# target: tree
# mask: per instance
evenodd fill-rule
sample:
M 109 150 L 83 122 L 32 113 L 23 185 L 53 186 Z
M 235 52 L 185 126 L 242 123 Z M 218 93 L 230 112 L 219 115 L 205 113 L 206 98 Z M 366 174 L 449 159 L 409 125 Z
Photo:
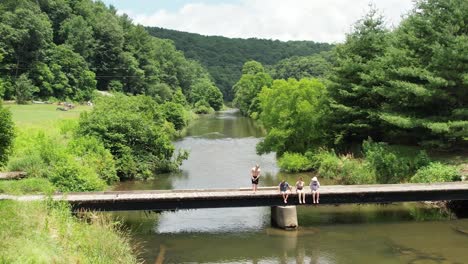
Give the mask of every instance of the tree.
M 16 81 L 15 88 L 16 86 L 15 92 L 16 90 L 16 102 L 19 104 L 26 104 L 29 102 L 28 101 L 32 100 L 33 96 L 34 93 L 39 91 L 39 89 L 35 86 L 32 83 L 28 78 L 26 74 L 22 74 Z
M 345 43 L 337 46 L 334 52 L 335 64 L 331 72 L 329 89 L 331 113 L 328 120 L 330 127 L 331 139 L 335 144 L 348 147 L 354 144 L 361 145 L 362 141 L 370 137 L 378 140 L 382 137 L 378 112 L 383 101 L 382 95 L 377 92 L 377 88 L 383 81 L 377 76 L 379 72 L 374 69 L 385 69 L 380 60 L 388 47 L 389 32 L 384 26 L 383 18 L 377 14 L 376 10 L 372 9 L 365 17 L 357 22 L 354 26 L 353 32 L 347 35 Z
M 467 26 L 468 2 L 461 0 L 426 0 L 417 2 L 414 10 L 401 24 L 395 32 L 391 48 L 382 60 L 388 65 L 383 74 L 378 74 L 384 82 L 376 89 L 386 102 L 378 116 L 385 126 L 387 140 L 396 143 L 418 144 L 433 148 L 462 148 L 467 145 L 468 131 L 468 80 L 467 76 L 468 68 L 466 52 L 468 45 Z
M 16 78 L 23 73 L 27 71 L 32 62 L 40 60 L 44 55 L 46 49 L 52 44 L 52 27 L 49 19 L 46 14 L 41 13 L 37 6 L 31 5 L 26 8 L 16 8 L 11 11 L 2 12 L 0 19 L 0 34 L 3 38 L 0 38 L 0 48 L 5 51 L 5 65 L 11 69 L 11 74 Z
M 191 88 L 190 100 L 195 103 L 202 101 L 206 101 L 209 105 L 211 107 L 216 111 L 221 110 L 223 103 L 222 94 L 212 81 L 206 78 L 202 78 L 197 81 Z
M 326 92 L 325 86 L 319 81 L 315 79 L 302 79 L 298 81 L 294 79 L 286 80 L 275 80 L 270 88 L 264 87 L 259 95 L 259 100 L 262 111 L 260 115 L 260 119 L 268 132 L 267 136 L 257 145 L 257 152 L 261 154 L 275 151 L 280 156 L 287 151 L 298 153 L 304 153 L 313 147 L 319 146 L 323 143 L 325 130 L 323 119 L 326 114 L 325 100 Z
M 183 106 L 183 105 L 172 102 L 166 102 L 160 106 L 164 117 L 167 121 L 173 124 L 175 129 L 179 131 L 183 129 L 187 124 L 188 120 L 187 112 Z
M 270 86 L 272 82 L 272 78 L 268 74 L 264 72 L 264 68 L 257 62 L 251 61 L 245 63 L 244 67 L 243 72 L 245 72 L 237 83 L 232 87 L 235 93 L 234 104 L 239 108 L 241 112 L 245 115 L 256 117 L 260 111 L 257 98 L 258 93 L 259 94 L 263 86 Z
M 3 107 L 0 100 L 0 167 L 4 166 L 8 160 L 8 157 L 13 145 L 14 135 L 14 123 L 12 119 L 11 112 L 7 109 Z
M 78 132 L 79 135 L 96 137 L 102 141 L 116 159 L 116 167 L 118 175 L 122 179 L 130 179 L 138 177 L 147 177 L 156 172 L 167 171 L 176 169 L 180 164 L 181 160 L 176 159 L 172 160 L 174 149 L 171 140 L 173 132 L 166 122 L 158 106 L 152 98 L 147 96 L 126 96 L 117 94 L 111 97 L 103 97 L 98 99 L 95 106 L 92 111 L 83 113 L 80 117 Z
M 293 57 L 282 60 L 277 63 L 273 68 L 272 72 L 272 77 L 275 79 L 285 79 L 294 78 L 298 80 L 305 78 L 316 78 L 320 77 L 324 78 L 326 74 L 328 74 L 331 69 L 331 62 L 327 60 L 328 58 L 326 53 L 322 52 L 322 53 L 310 56 L 304 57 Z

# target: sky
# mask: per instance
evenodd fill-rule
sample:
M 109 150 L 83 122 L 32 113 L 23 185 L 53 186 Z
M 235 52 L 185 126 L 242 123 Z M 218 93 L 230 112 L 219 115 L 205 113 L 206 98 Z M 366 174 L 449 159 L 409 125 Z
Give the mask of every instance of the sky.
M 247 38 L 251 37 L 284 40 L 310 40 L 318 42 L 338 43 L 344 41 L 346 33 L 350 32 L 353 24 L 368 12 L 370 4 L 374 5 L 384 17 L 388 28 L 398 25 L 404 15 L 408 13 L 413 6 L 413 0 L 130 0 L 101 0 L 107 4 L 111 4 L 119 10 L 119 14 L 127 13 L 136 23 L 148 26 L 154 26 L 207 35 L 217 35 L 229 37 Z

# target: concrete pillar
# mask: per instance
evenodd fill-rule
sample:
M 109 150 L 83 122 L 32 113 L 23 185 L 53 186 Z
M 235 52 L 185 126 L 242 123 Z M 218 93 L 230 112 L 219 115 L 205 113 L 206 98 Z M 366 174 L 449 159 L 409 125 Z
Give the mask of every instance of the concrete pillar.
M 296 206 L 275 206 L 271 207 L 271 217 L 272 225 L 276 226 L 277 227 L 285 229 L 296 229 L 298 225 Z

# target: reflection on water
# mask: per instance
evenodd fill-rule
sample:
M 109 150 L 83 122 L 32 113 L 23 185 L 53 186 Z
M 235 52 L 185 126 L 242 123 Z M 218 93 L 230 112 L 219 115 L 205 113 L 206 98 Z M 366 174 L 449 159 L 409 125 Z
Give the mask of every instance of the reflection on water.
M 148 263 L 154 263 L 157 257 L 165 263 L 468 263 L 468 220 L 451 220 L 451 215 L 430 206 L 412 203 L 381 205 L 303 206 L 298 208 L 299 230 L 291 232 L 270 228 L 270 208 L 230 208 L 189 210 L 156 214 L 148 212 L 127 212 L 113 213 L 129 227 L 137 244 L 143 247 L 142 258 Z M 182 166 L 180 172 L 159 176 L 153 180 L 121 183 L 116 189 L 123 190 L 154 189 L 222 188 L 250 187 L 249 169 L 256 163 L 260 163 L 262 171 L 261 186 L 276 185 L 281 178 L 286 178 L 292 185 L 300 175 L 308 182 L 313 174 L 279 174 L 274 154 L 259 156 L 255 154 L 255 146 L 265 133 L 253 120 L 239 116 L 237 111 L 227 111 L 199 118 L 186 130 L 186 137 L 176 142 L 176 147 L 190 150 L 190 157 Z M 322 179 L 321 184 L 331 184 Z

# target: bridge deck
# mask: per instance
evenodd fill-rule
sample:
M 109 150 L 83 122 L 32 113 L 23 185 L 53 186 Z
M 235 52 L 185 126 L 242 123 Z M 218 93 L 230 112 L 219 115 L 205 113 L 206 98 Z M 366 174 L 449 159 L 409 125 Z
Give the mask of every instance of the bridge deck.
M 248 188 L 234 189 L 205 189 L 183 190 L 163 190 L 129 191 L 99 192 L 56 194 L 51 199 L 68 201 L 77 209 L 81 208 L 95 210 L 113 211 L 124 210 L 169 210 L 203 208 L 236 207 L 267 206 L 284 205 L 279 192 L 276 187 L 262 187 L 255 194 Z M 379 203 L 413 201 L 464 200 L 468 200 L 468 182 L 454 182 L 452 183 L 420 184 L 396 184 L 374 185 L 341 185 L 321 186 L 320 191 L 320 204 L 365 203 Z M 35 201 L 45 199 L 44 195 L 28 195 L 22 196 L 0 195 L 0 200 Z M 293 205 L 297 204 L 297 196 L 293 188 L 288 204 Z M 306 202 L 311 203 L 310 189 L 306 187 Z

